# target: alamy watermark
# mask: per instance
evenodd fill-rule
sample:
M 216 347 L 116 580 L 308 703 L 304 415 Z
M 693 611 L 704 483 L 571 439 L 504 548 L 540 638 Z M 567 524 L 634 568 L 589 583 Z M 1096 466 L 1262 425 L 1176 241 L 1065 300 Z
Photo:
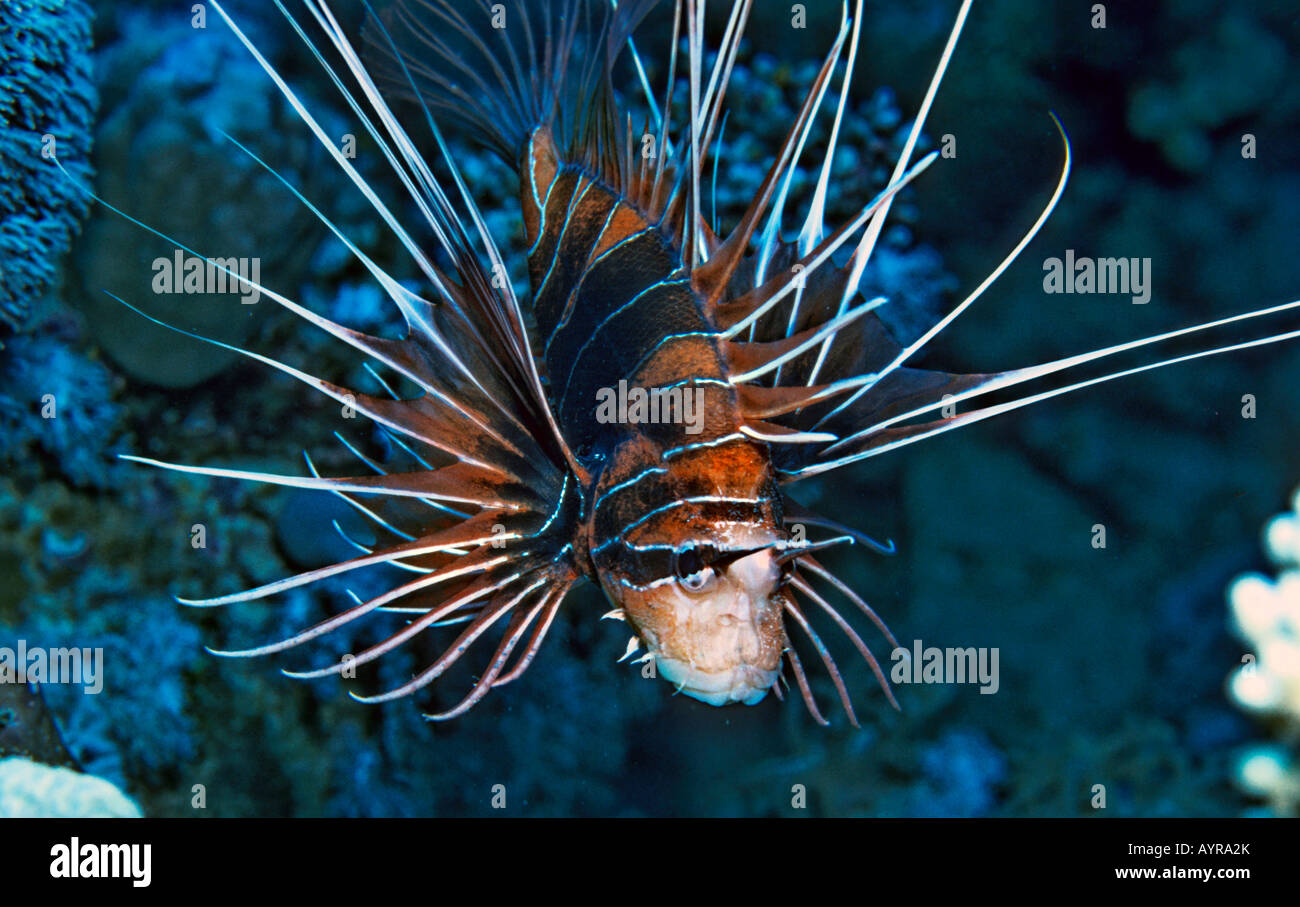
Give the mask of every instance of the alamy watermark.
M 154 275 L 151 286 L 154 292 L 161 295 L 186 294 L 241 294 L 243 304 L 254 304 L 260 300 L 260 258 L 216 258 L 208 259 L 187 255 L 178 248 L 172 257 L 157 257 L 152 264 Z
M 647 388 L 629 385 L 626 380 L 620 380 L 617 387 L 602 387 L 597 392 L 596 421 L 602 424 L 682 424 L 687 435 L 695 435 L 703 431 L 704 413 L 704 389 L 699 387 L 674 386 L 663 388 Z
M 54 844 L 50 850 L 51 861 L 49 871 L 52 878 L 68 878 L 127 879 L 137 888 L 149 887 L 151 883 L 152 844 L 129 844 L 83 843 L 74 835 L 67 844 Z
M 29 647 L 25 639 L 19 639 L 15 648 L 0 647 L 0 683 L 71 684 L 83 686 L 86 694 L 97 694 L 103 690 L 103 648 L 47 648 L 35 646 Z
M 980 684 L 980 694 L 995 694 L 1000 687 L 999 668 L 1000 653 L 997 647 L 925 647 L 921 640 L 914 640 L 912 650 L 899 646 L 890 655 L 894 663 L 890 675 L 894 684 Z
M 1074 249 L 1067 249 L 1064 258 L 1053 257 L 1044 260 L 1043 291 L 1050 294 L 1114 294 L 1131 295 L 1133 304 L 1146 304 L 1151 298 L 1151 258 L 1104 258 L 1076 257 Z

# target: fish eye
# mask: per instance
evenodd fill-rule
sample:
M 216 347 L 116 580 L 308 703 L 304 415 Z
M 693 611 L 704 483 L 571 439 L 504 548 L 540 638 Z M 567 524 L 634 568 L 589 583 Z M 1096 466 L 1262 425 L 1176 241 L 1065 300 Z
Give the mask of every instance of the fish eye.
M 701 571 L 679 578 L 680 584 L 689 592 L 696 594 L 702 593 L 712 586 L 717 577 L 717 572 L 711 567 L 705 567 Z
M 698 548 L 693 546 L 683 550 L 677 554 L 675 571 L 680 585 L 688 592 L 698 594 L 710 588 L 717 579 L 717 571 L 711 566 L 706 564 Z

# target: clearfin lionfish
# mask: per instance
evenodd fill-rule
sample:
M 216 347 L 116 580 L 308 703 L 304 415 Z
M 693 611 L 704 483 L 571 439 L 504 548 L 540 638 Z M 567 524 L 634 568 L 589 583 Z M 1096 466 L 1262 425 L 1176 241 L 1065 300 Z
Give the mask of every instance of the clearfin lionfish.
M 829 599 L 847 599 L 895 646 L 889 630 L 862 598 L 822 565 L 818 553 L 838 543 L 892 549 L 799 507 L 789 491 L 801 481 L 1068 391 L 1181 361 L 1296 337 L 1300 330 L 1201 351 L 956 411 L 954 406 L 1144 346 L 1300 306 L 1296 301 L 1015 371 L 968 375 L 918 369 L 908 361 L 976 301 L 1034 238 L 1061 197 L 1071 167 L 1068 139 L 1059 181 L 1043 211 L 1001 262 L 949 313 L 908 345 L 897 343 L 859 287 L 896 193 L 935 161 L 936 153 L 912 161 L 920 134 L 972 4 L 963 2 L 889 185 L 851 220 L 827 230 L 823 220 L 862 27 L 863 0 L 843 7 L 840 28 L 751 205 L 724 236 L 703 214 L 709 170 L 752 0 L 732 0 L 721 45 L 705 53 L 705 0 L 675 0 L 666 90 L 655 92 L 632 37 L 655 0 L 418 0 L 370 13 L 366 47 L 358 51 L 324 0 L 305 0 L 303 21 L 276 3 L 383 154 L 437 243 L 428 249 L 369 186 L 304 103 L 217 2 L 211 3 L 418 266 L 424 287 L 414 292 L 385 272 L 306 199 L 297 196 L 349 247 L 404 316 L 406 336 L 390 340 L 358 333 L 262 286 L 261 294 L 368 356 L 380 386 L 414 385 L 414 395 L 371 395 L 335 385 L 274 359 L 241 351 L 364 413 L 410 453 L 412 469 L 340 478 L 278 475 L 132 459 L 169 469 L 334 492 L 374 518 L 388 538 L 352 559 L 254 589 L 190 604 L 217 605 L 253 600 L 380 563 L 402 567 L 412 579 L 282 641 L 227 656 L 284 652 L 381 610 L 406 616 L 399 630 L 349 660 L 292 676 L 323 677 L 375 660 L 434 628 L 459 627 L 446 652 L 397 688 L 362 700 L 379 703 L 421 690 L 474 648 L 488 653 L 467 696 L 436 719 L 457 716 L 528 669 L 568 593 L 583 580 L 598 583 L 635 635 L 627 655 L 639 649 L 678 690 L 710 704 L 757 703 L 770 690 L 780 695 L 785 665 L 814 718 L 825 724 L 791 637 L 803 636 L 826 668 L 848 717 L 856 723 L 848 690 L 811 617 L 828 621 L 847 636 L 894 701 L 873 651 Z M 529 300 L 517 299 L 499 248 L 469 193 L 441 128 L 454 124 L 517 169 L 528 250 Z M 830 119 L 829 141 L 808 210 L 794 233 L 785 231 L 792 175 L 823 108 Z M 650 127 L 636 133 L 614 87 L 620 72 L 648 109 Z M 439 180 L 419 144 L 434 150 L 449 177 Z M 633 410 L 655 405 L 669 418 L 635 418 Z M 599 418 L 612 393 L 621 401 L 612 418 Z M 403 121 L 389 101 L 416 112 Z

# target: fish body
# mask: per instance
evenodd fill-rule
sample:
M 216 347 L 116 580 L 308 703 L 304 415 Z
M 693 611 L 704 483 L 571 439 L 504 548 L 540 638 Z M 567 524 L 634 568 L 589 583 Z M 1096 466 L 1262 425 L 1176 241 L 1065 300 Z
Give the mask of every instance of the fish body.
M 784 577 L 770 549 L 784 539 L 780 492 L 767 446 L 742 433 L 745 420 L 728 368 L 720 334 L 670 238 L 634 204 L 580 167 L 554 170 L 555 148 L 542 130 L 533 136 L 524 187 L 540 214 L 531 222 L 529 268 L 535 318 L 560 429 L 590 477 L 582 496 L 587 505 L 577 553 L 585 575 L 599 583 L 653 653 L 659 671 L 685 693 L 714 704 L 760 701 L 775 681 L 786 642 L 781 617 L 785 599 L 777 588 Z M 622 385 L 670 398 L 675 390 L 677 406 L 665 419 L 600 421 L 592 416 L 600 392 Z M 694 400 L 700 417 L 689 425 L 683 416 L 683 400 Z M 719 558 L 741 554 L 724 567 Z
M 490 637 L 496 641 L 465 698 L 429 719 L 453 718 L 528 670 L 568 594 L 580 581 L 596 582 L 634 632 L 633 644 L 677 690 L 709 704 L 756 703 L 791 678 L 814 719 L 826 724 L 799 655 L 798 636 L 825 668 L 848 719 L 857 723 L 849 691 L 812 618 L 844 635 L 898 706 L 871 648 L 830 599 L 847 601 L 898 651 L 897 641 L 867 602 L 819 561 L 821 550 L 844 543 L 890 553 L 893 549 L 801 507 L 793 493 L 800 482 L 1042 400 L 1156 367 L 1299 337 L 1295 329 L 1082 380 L 1054 379 L 1116 354 L 1300 307 L 1295 301 L 1038 365 L 983 375 L 915 368 L 909 360 L 985 293 L 1041 229 L 1064 192 L 1072 162 L 1064 128 L 1062 173 L 1040 215 L 989 275 L 943 318 L 906 346 L 896 341 L 859 289 L 894 196 L 936 160 L 937 152 L 912 161 L 921 130 L 972 4 L 964 0 L 889 185 L 847 222 L 829 230 L 823 221 L 838 133 L 853 75 L 864 4 L 845 5 L 839 32 L 750 205 L 726 233 L 702 216 L 709 151 L 723 121 L 730 75 L 754 2 L 733 0 L 722 44 L 710 58 L 704 43 L 704 0 L 673 2 L 673 48 L 684 38 L 685 115 L 672 119 L 679 60 L 674 48 L 664 98 L 651 91 L 632 36 L 656 0 L 400 1 L 370 22 L 365 60 L 323 0 L 303 0 L 308 16 L 343 65 L 337 73 L 300 21 L 278 3 L 386 159 L 439 246 L 431 255 L 332 142 L 323 127 L 217 1 L 211 5 L 266 71 L 424 277 L 416 292 L 381 269 L 314 205 L 310 208 L 381 285 L 405 321 L 405 336 L 390 340 L 353 331 L 259 284 L 261 295 L 366 355 L 379 392 L 341 387 L 267 355 L 237 350 L 368 416 L 405 456 L 401 471 L 374 463 L 345 440 L 372 473 L 346 477 L 282 475 L 131 459 L 184 472 L 329 491 L 370 517 L 380 539 L 350 559 L 246 591 L 187 603 L 209 607 L 253 600 L 381 564 L 407 571 L 409 580 L 283 640 L 224 656 L 268 655 L 294 649 L 365 618 L 396 613 L 403 621 L 387 638 L 339 662 L 291 675 L 306 678 L 343 674 L 428 634 L 456 628 L 444 653 L 397 688 L 358 700 L 378 703 L 418 693 Z M 461 177 L 441 124 L 454 124 L 517 170 L 528 251 L 529 298 L 516 298 L 499 248 Z M 786 238 L 790 180 L 839 71 L 842 75 L 827 148 L 797 238 Z M 635 136 L 614 87 L 619 59 L 631 61 L 654 118 L 645 136 Z M 418 126 L 452 177 L 438 179 L 411 134 Z M 1047 390 L 1008 399 L 1007 390 L 1053 378 Z

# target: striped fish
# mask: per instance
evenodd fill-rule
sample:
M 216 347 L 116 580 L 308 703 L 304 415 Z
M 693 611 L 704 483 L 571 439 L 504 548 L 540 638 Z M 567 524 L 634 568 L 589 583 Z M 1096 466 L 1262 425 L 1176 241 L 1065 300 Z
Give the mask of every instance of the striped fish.
M 897 707 L 879 662 L 831 597 L 858 609 L 892 647 L 898 644 L 869 604 L 818 560 L 822 549 L 841 544 L 893 549 L 800 507 L 790 495 L 799 482 L 1038 401 L 1163 365 L 1294 338 L 1295 330 L 1077 381 L 1067 377 L 1081 366 L 1133 349 L 1300 307 L 1297 301 L 1009 372 L 960 374 L 914 368 L 909 360 L 984 294 L 1042 228 L 1065 189 L 1071 152 L 1062 128 L 1063 166 L 1049 202 L 1011 250 L 954 309 L 907 346 L 897 343 L 859 287 L 896 195 L 935 160 L 935 153 L 914 160 L 918 139 L 971 7 L 964 1 L 888 186 L 845 224 L 824 225 L 831 170 L 859 47 L 863 3 L 845 4 L 838 32 L 752 203 L 729 232 L 720 236 L 701 212 L 732 73 L 754 0 L 731 0 L 723 42 L 709 55 L 704 40 L 705 0 L 679 0 L 663 8 L 673 27 L 666 87 L 654 91 L 633 37 L 655 0 L 430 0 L 397 3 L 370 18 L 365 47 L 357 48 L 323 0 L 305 0 L 302 20 L 276 2 L 384 156 L 438 244 L 426 250 L 338 149 L 311 111 L 218 3 L 212 4 L 418 267 L 425 285 L 413 292 L 376 264 L 318 209 L 302 199 L 368 270 L 405 319 L 406 336 L 387 340 L 353 331 L 263 286 L 260 293 L 368 357 L 382 395 L 340 387 L 269 356 L 239 351 L 355 408 L 381 426 L 410 458 L 407 471 L 391 472 L 361 456 L 373 474 L 341 478 L 277 475 L 129 458 L 166 469 L 334 492 L 373 519 L 384 540 L 351 559 L 243 592 L 187 603 L 205 607 L 250 601 L 378 564 L 404 568 L 411 579 L 284 640 L 225 656 L 282 653 L 380 611 L 405 616 L 400 629 L 351 658 L 292 676 L 322 678 L 375 660 L 432 630 L 460 627 L 443 654 L 396 689 L 356 699 L 382 703 L 423 689 L 474 648 L 483 648 L 476 680 L 460 703 L 430 719 L 457 716 L 528 669 L 571 589 L 595 581 L 635 634 L 630 645 L 679 691 L 709 704 L 756 703 L 791 677 L 814 719 L 826 724 L 791 636 L 801 634 L 826 669 L 848 719 L 857 724 L 849 691 L 811 617 L 844 633 Z M 526 302 L 516 297 L 503 256 L 463 179 L 443 129 L 452 127 L 499 155 L 519 176 L 530 289 Z M 806 215 L 786 239 L 791 178 L 821 113 L 830 115 L 830 137 Z M 641 94 L 650 128 L 636 131 L 615 87 Z M 1048 389 L 985 404 L 986 395 L 1059 374 Z M 440 180 L 421 148 L 435 153 L 448 177 Z M 418 390 L 412 397 L 392 392 L 403 382 Z

